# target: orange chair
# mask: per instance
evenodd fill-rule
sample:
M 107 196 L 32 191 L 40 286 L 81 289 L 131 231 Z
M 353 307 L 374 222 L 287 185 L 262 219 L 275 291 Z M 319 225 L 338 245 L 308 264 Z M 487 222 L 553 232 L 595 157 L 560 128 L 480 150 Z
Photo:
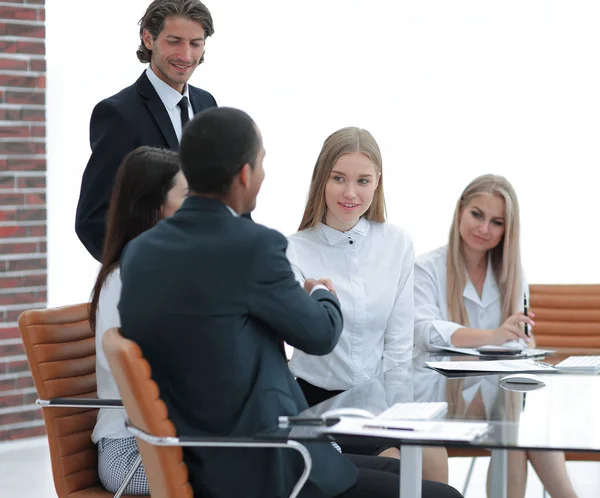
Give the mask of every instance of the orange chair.
M 188 471 L 183 459 L 182 447 L 236 447 L 259 448 L 289 448 L 298 451 L 304 459 L 305 468 L 290 496 L 294 498 L 298 495 L 308 478 L 312 465 L 311 457 L 306 447 L 295 441 L 276 442 L 251 438 L 242 439 L 224 438 L 215 439 L 186 437 L 178 437 L 173 423 L 169 420 L 166 405 L 161 399 L 157 384 L 152 380 L 150 366 L 143 356 L 140 347 L 134 342 L 122 337 L 118 329 L 114 328 L 107 331 L 103 338 L 103 346 L 112 372 L 120 392 L 128 417 L 128 428 L 136 437 L 146 472 L 152 498 L 193 497 L 193 491 L 188 481 Z
M 54 484 L 58 498 L 112 498 L 113 494 L 103 488 L 98 477 L 97 464 L 97 448 L 90 438 L 96 422 L 98 407 L 123 409 L 120 400 L 98 400 L 96 390 L 95 359 L 95 337 L 88 323 L 88 303 L 52 309 L 29 310 L 22 313 L 17 320 L 36 389 L 40 398 L 37 403 L 44 408 L 43 413 L 49 444 Z M 127 479 L 115 497 L 121 496 L 129 481 Z
M 581 354 L 596 355 L 600 354 L 600 285 L 538 285 L 530 285 L 530 301 L 531 309 L 535 314 L 535 321 L 536 325 L 534 329 L 537 347 L 556 349 L 558 353 L 569 354 Z M 580 452 L 565 452 L 567 461 L 600 461 L 600 454 Z
M 599 354 L 600 348 L 600 285 L 530 285 L 530 303 L 531 309 L 535 314 L 535 326 L 534 330 L 537 346 L 543 348 L 568 348 L 583 353 Z
M 535 284 L 529 286 L 531 311 L 535 314 L 535 326 L 534 331 L 536 342 L 536 347 L 554 349 L 563 354 L 588 354 L 595 355 L 600 354 L 600 285 L 571 285 L 549 284 Z M 490 456 L 490 451 L 478 449 L 470 449 L 448 448 L 448 457 L 469 457 Z M 566 461 L 600 461 L 600 454 L 580 452 L 565 452 Z M 473 466 L 473 461 L 463 492 L 465 493 Z

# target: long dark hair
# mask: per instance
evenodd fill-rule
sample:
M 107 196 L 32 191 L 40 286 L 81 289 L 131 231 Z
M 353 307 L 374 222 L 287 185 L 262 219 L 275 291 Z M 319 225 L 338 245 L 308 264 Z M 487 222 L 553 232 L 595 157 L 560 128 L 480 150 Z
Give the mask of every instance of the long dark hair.
M 174 177 L 181 170 L 177 153 L 167 150 L 143 146 L 136 149 L 126 156 L 117 173 L 112 196 L 108 210 L 106 232 L 100 270 L 93 289 L 89 310 L 89 319 L 92 330 L 96 329 L 96 314 L 101 290 L 107 277 L 118 266 L 122 252 L 127 243 L 140 234 L 156 225 L 161 218 L 161 209 L 166 200 L 169 191 L 175 183 Z

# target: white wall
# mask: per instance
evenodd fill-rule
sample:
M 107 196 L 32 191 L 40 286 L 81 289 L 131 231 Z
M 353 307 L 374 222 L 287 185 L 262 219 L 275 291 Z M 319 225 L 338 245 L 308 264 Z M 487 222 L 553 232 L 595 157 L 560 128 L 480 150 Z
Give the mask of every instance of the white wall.
M 247 110 L 261 128 L 267 151 L 267 175 L 254 219 L 288 234 L 294 231 L 302 214 L 311 171 L 325 136 L 342 126 L 357 125 L 371 130 L 382 148 L 389 219 L 412 232 L 418 254 L 445 243 L 455 201 L 468 182 L 480 173 L 503 173 L 515 186 L 521 203 L 523 258 L 529 282 L 600 283 L 600 267 L 595 260 L 599 243 L 597 190 L 599 157 L 600 115 L 600 19 L 596 0 L 518 0 L 499 2 L 488 0 L 403 0 L 306 0 L 300 4 L 278 0 L 206 0 L 215 20 L 216 34 L 208 40 L 206 60 L 190 81 L 212 92 L 220 104 Z M 137 23 L 150 0 L 56 0 L 47 4 L 48 99 L 49 301 L 51 306 L 82 301 L 88 297 L 97 267 L 77 239 L 73 227 L 81 176 L 89 155 L 88 127 L 94 104 L 135 81 L 144 68 L 136 59 Z M 85 4 L 86 10 L 76 22 L 73 17 Z

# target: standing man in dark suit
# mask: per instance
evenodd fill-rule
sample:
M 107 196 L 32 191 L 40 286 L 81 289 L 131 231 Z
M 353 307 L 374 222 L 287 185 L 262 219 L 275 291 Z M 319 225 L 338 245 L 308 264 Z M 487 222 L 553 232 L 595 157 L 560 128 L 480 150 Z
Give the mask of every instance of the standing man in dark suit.
M 119 306 L 123 335 L 139 344 L 152 369 L 152 374 L 179 434 L 190 436 L 220 436 L 247 437 L 276 427 L 280 415 L 295 415 L 308 407 L 305 399 L 278 346 L 281 339 L 309 354 L 323 355 L 333 351 L 343 328 L 339 300 L 324 284 L 333 289 L 332 282 L 307 279 L 303 290 L 296 281 L 286 255 L 287 240 L 282 234 L 238 216 L 254 209 L 264 175 L 262 162 L 265 154 L 259 129 L 247 114 L 231 108 L 213 108 L 199 114 L 186 126 L 180 149 L 181 166 L 189 184 L 190 196 L 174 215 L 137 237 L 127 246 L 121 260 L 122 291 Z M 302 459 L 289 450 L 217 449 L 186 448 L 184 455 L 195 497 L 281 498 L 288 495 L 302 470 Z M 338 452 L 328 441 L 307 443 L 314 465 L 301 497 L 396 498 L 399 490 L 398 460 L 364 456 L 348 457 Z M 424 497 L 459 498 L 458 492 L 441 483 L 423 483 Z
M 140 45 L 137 51 L 138 60 L 150 64 L 134 84 L 97 104 L 93 111 L 90 124 L 90 141 L 92 153 L 83 175 L 76 216 L 75 229 L 78 236 L 91 255 L 97 260 L 101 260 L 105 231 L 106 215 L 117 169 L 126 155 L 139 146 L 151 146 L 178 150 L 183 126 L 194 114 L 218 104 L 210 93 L 187 84 L 195 69 L 204 61 L 205 40 L 214 33 L 212 16 L 206 6 L 198 0 L 155 0 L 150 4 L 140 22 Z

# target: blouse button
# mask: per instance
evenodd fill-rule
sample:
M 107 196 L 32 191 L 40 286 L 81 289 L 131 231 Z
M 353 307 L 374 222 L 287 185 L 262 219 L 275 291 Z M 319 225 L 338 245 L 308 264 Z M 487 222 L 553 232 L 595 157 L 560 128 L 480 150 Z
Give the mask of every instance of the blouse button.
M 350 240 L 349 243 L 352 244 L 355 242 L 352 240 Z

